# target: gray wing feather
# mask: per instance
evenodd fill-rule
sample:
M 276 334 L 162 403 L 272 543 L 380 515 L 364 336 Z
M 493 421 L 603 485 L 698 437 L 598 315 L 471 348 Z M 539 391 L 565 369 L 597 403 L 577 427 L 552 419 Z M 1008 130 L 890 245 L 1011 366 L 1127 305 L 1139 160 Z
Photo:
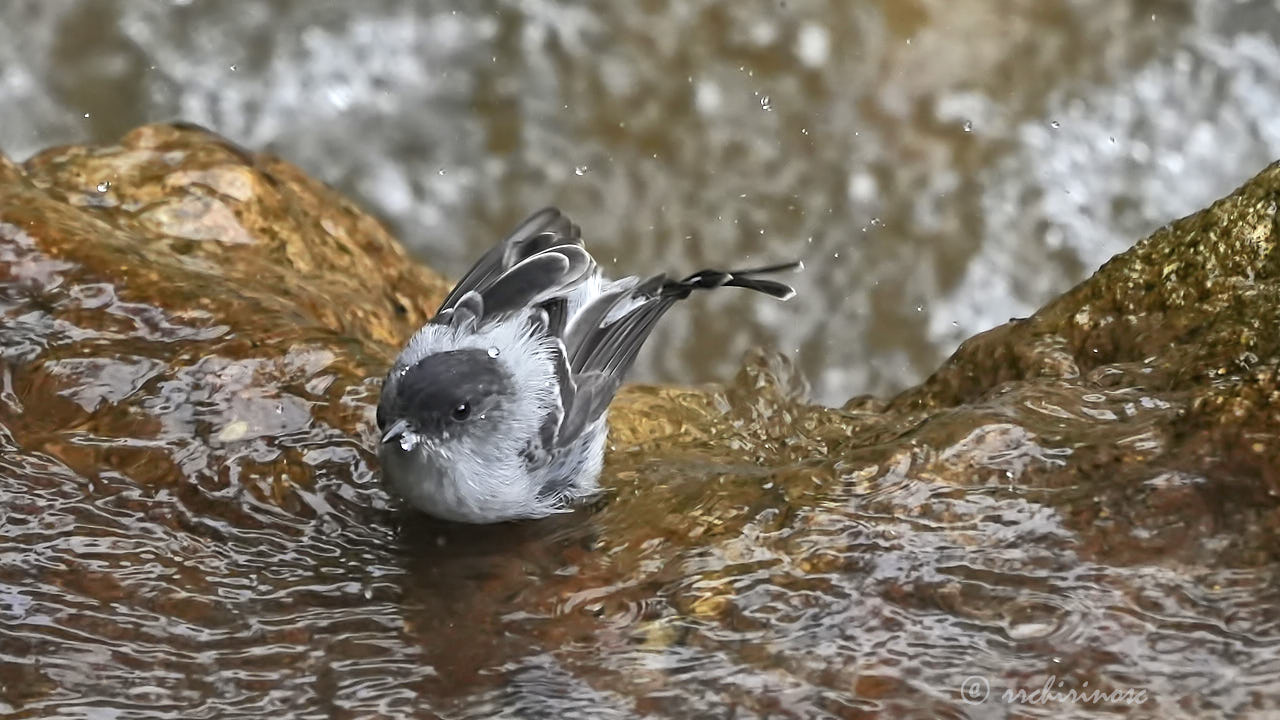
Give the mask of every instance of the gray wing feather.
M 554 207 L 548 207 L 535 212 L 511 233 L 500 246 L 502 249 L 503 267 L 508 268 L 533 255 L 554 246 L 563 245 L 581 245 L 580 228 Z
M 507 271 L 482 292 L 487 310 L 495 315 L 529 307 L 537 297 L 559 287 L 565 273 L 569 270 L 570 262 L 565 256 L 550 250 L 526 259 Z
M 790 297 L 794 291 L 786 284 L 759 276 L 800 269 L 800 263 L 786 263 L 741 271 L 704 270 L 677 281 L 669 281 L 665 275 L 656 275 L 641 281 L 633 279 L 610 286 L 578 312 L 569 326 L 563 339 L 567 362 L 576 386 L 571 402 L 566 404 L 556 440 L 560 446 L 567 446 L 587 427 L 606 412 L 610 401 L 633 364 L 639 351 L 662 316 L 676 303 L 697 290 L 708 290 L 726 286 L 742 287 L 783 299 Z
M 667 295 L 654 295 L 617 319 L 597 326 L 585 333 L 576 347 L 570 349 L 570 362 L 576 373 L 585 374 L 598 372 L 622 377 L 629 370 L 639 350 L 660 318 L 680 298 Z
M 544 325 L 545 331 L 549 336 L 563 338 L 568 322 L 568 299 L 562 295 L 550 299 L 542 304 L 542 309 L 546 316 Z
M 487 312 L 495 316 L 522 310 L 563 294 L 583 281 L 595 268 L 594 262 L 585 249 L 574 245 L 564 245 L 543 250 L 525 259 L 506 271 L 482 292 Z
M 569 445 L 580 436 L 587 427 L 604 415 L 621 383 L 621 376 L 598 373 L 590 373 L 576 376 L 575 393 L 571 404 L 564 413 L 556 437 L 556 446 L 563 447 Z
M 485 305 L 482 297 L 477 291 L 470 291 L 462 296 L 450 310 L 447 319 L 449 325 L 459 328 L 474 328 L 485 314 Z
M 573 360 L 585 357 L 584 346 L 598 336 L 600 327 L 606 323 L 606 318 L 624 299 L 630 297 L 635 287 L 635 278 L 628 278 L 629 282 L 608 288 L 578 311 L 562 336 L 565 348 L 571 359 L 571 365 L 576 372 L 582 369 L 579 364 L 574 364 Z
M 503 240 L 488 251 L 467 271 L 445 298 L 437 312 L 437 317 L 454 306 L 466 294 L 473 291 L 482 291 L 491 285 L 507 271 L 532 255 L 558 245 L 581 246 L 580 229 L 555 208 L 548 207 L 533 213 Z
M 554 447 L 561 448 L 571 445 L 587 427 L 603 416 L 641 347 L 659 318 L 678 299 L 678 295 L 663 295 L 661 291 L 666 276 L 656 276 L 639 284 L 633 277 L 610 287 L 580 310 L 567 329 L 560 346 L 563 356 L 558 362 L 562 396 L 562 411 L 554 437 Z M 627 310 L 614 319 L 609 316 L 622 305 Z

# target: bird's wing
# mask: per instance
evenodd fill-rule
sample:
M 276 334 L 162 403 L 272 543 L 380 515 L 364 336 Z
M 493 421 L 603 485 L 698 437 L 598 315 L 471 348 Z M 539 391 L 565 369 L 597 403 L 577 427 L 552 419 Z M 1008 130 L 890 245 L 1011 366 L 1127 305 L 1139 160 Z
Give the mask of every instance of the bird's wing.
M 644 279 L 628 278 L 612 283 L 575 313 L 561 336 L 564 359 L 562 386 L 570 388 L 555 437 L 557 446 L 567 446 L 587 427 L 604 414 L 641 348 L 658 322 L 669 308 L 695 291 L 730 286 L 747 288 L 785 300 L 795 293 L 787 284 L 761 276 L 801 269 L 801 263 L 786 263 L 741 271 L 704 270 L 674 282 L 661 274 Z
M 579 228 L 557 209 L 548 207 L 532 214 L 503 240 L 488 251 L 467 271 L 445 298 L 432 322 L 439 324 L 451 324 L 454 308 L 470 293 L 477 293 L 483 298 L 482 309 L 485 315 L 509 311 L 513 305 L 548 290 L 552 295 L 558 287 L 580 281 L 590 274 L 595 265 L 583 249 Z M 549 252 L 555 257 L 546 257 L 530 264 L 525 263 Z

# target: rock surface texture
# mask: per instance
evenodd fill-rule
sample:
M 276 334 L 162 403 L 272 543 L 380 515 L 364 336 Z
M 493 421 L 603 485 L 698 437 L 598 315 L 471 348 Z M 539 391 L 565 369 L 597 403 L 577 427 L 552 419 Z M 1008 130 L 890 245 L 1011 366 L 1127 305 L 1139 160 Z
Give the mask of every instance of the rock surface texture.
M 615 406 L 606 499 L 593 508 L 543 522 L 480 528 L 442 526 L 402 509 L 381 491 L 370 446 L 379 379 L 404 338 L 435 308 L 447 283 L 410 261 L 378 223 L 292 166 L 189 126 L 144 126 L 109 148 L 52 148 L 20 165 L 0 157 L 0 709 L 16 718 L 111 713 L 116 717 L 585 716 L 959 717 L 1128 715 L 1171 717 L 1264 712 L 1280 706 L 1280 544 L 1280 409 L 1280 166 L 1273 166 L 1212 207 L 1163 228 L 1036 313 L 970 339 L 926 382 L 888 401 L 862 396 L 834 409 L 807 403 L 805 383 L 782 357 L 757 351 L 723 389 L 629 388 Z M 1024 694 L 1044 687 L 1086 695 L 1034 703 Z

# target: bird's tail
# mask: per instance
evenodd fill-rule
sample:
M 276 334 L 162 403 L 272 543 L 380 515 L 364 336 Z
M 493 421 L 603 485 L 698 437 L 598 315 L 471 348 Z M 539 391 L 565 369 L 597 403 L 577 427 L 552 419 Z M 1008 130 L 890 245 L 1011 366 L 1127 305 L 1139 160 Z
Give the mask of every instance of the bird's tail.
M 727 286 L 744 287 L 785 301 L 796 293 L 791 286 L 763 276 L 804 269 L 802 262 L 790 262 L 745 270 L 702 270 L 677 281 L 668 279 L 665 274 L 654 275 L 641 281 L 629 277 L 623 284 L 602 293 L 577 314 L 564 337 L 570 369 L 581 378 L 596 372 L 610 383 L 609 397 L 636 358 L 636 354 L 658 321 L 668 309 L 697 290 L 708 290 Z
M 684 299 L 695 290 L 707 290 L 727 286 L 740 287 L 763 293 L 781 300 L 787 300 L 795 295 L 795 291 L 791 286 L 764 276 L 785 272 L 797 272 L 803 270 L 803 263 L 799 261 L 790 262 L 749 269 L 727 271 L 723 270 L 704 270 L 694 273 L 679 281 L 666 281 L 662 287 L 662 295 Z

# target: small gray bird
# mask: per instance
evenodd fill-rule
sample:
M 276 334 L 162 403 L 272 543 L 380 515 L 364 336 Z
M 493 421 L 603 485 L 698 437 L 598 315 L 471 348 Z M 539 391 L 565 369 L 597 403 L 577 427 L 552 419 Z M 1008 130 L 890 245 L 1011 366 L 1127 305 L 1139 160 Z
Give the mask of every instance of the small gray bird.
M 606 281 L 582 243 L 579 228 L 553 207 L 531 215 L 469 270 L 446 297 L 436 315 L 409 340 L 385 379 L 377 411 L 382 471 L 392 490 L 424 513 L 452 521 L 482 523 L 540 517 L 569 510 L 575 502 L 595 495 L 603 461 L 607 408 L 657 320 L 673 305 L 697 290 L 733 286 L 751 289 L 785 300 L 795 294 L 790 286 L 760 276 L 803 268 L 799 262 L 739 271 L 702 270 L 676 282 L 663 274 Z

